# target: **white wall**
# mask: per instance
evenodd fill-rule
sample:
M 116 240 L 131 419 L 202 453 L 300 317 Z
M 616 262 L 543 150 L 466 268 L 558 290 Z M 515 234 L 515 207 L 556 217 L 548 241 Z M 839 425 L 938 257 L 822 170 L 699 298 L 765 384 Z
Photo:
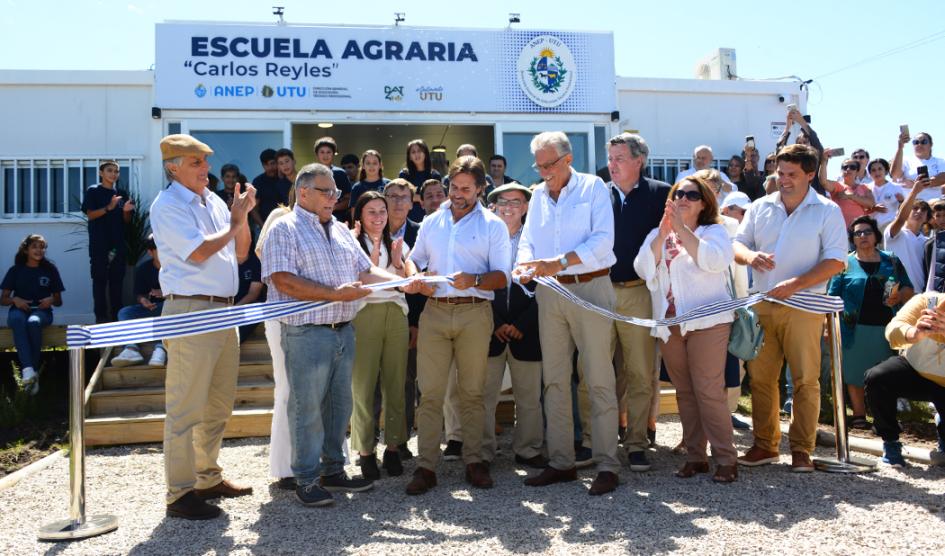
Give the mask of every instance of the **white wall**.
M 637 130 L 648 142 L 652 156 L 691 157 L 693 148 L 701 143 L 712 146 L 717 159 L 728 159 L 731 155 L 740 153 L 746 135 L 755 135 L 758 151 L 763 154 L 773 151 L 777 138 L 771 134 L 771 122 L 784 123 L 787 104 L 795 102 L 804 110 L 807 96 L 798 97 L 799 91 L 797 83 L 782 82 L 715 81 L 709 80 L 630 78 L 617 78 L 620 118 L 615 131 Z M 778 100 L 779 95 L 785 97 L 783 103 Z
M 0 117 L 4 130 L 0 137 L 0 156 L 33 157 L 75 155 L 108 156 L 144 156 L 140 176 L 141 195 L 152 198 L 161 188 L 159 157 L 155 151 L 161 135 L 161 121 L 151 119 L 153 74 L 148 72 L 0 71 Z M 46 237 L 50 245 L 46 255 L 58 265 L 66 287 L 62 307 L 55 310 L 57 324 L 94 323 L 87 245 L 87 233 L 77 217 L 0 217 L 0 267 L 11 265 L 17 246 L 28 233 L 40 233 Z

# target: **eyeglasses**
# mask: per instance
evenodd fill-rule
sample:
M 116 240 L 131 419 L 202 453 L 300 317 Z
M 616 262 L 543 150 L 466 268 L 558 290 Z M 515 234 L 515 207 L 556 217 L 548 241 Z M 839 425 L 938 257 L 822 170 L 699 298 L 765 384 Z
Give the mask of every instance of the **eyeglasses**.
M 412 201 L 412 197 L 409 195 L 393 195 L 387 194 L 389 195 L 385 195 L 385 199 L 392 203 L 406 203 Z
M 844 165 L 840 167 L 842 171 L 858 171 L 859 167 L 855 165 Z
M 545 171 L 549 170 L 568 154 L 565 154 L 560 156 L 552 162 L 543 164 L 533 163 L 532 167 L 536 172 Z
M 922 145 L 926 145 L 931 143 L 930 140 L 924 138 L 922 139 L 916 139 L 912 141 L 913 146 Z
M 327 198 L 336 200 L 340 199 L 342 193 L 338 188 L 330 189 L 325 189 L 314 187 L 312 189 L 320 193 Z
M 864 237 L 868 236 L 873 235 L 873 231 L 871 230 L 859 230 L 853 232 L 853 236 L 856 237 Z
M 674 199 L 679 200 L 684 197 L 688 200 L 692 202 L 700 201 L 703 197 L 701 192 L 697 190 L 693 190 L 685 191 L 681 189 L 677 189 L 674 194 Z
M 495 205 L 501 207 L 506 207 L 519 208 L 524 204 L 523 201 L 516 199 L 512 200 L 500 199 L 496 201 Z

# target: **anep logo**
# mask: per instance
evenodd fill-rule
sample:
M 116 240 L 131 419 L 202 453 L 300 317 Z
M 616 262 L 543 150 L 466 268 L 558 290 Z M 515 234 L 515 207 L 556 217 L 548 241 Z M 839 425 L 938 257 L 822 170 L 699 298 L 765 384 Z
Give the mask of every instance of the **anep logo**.
M 531 40 L 521 51 L 516 69 L 519 85 L 528 98 L 543 107 L 556 107 L 565 101 L 573 91 L 576 80 L 576 66 L 569 48 L 558 38 L 548 35 L 543 35 Z

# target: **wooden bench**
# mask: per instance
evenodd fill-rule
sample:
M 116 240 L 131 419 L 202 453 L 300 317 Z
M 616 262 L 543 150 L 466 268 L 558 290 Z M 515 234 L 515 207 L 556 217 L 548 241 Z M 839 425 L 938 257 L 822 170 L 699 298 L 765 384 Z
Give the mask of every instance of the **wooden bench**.
M 66 331 L 67 327 L 63 325 L 51 325 L 43 329 L 42 340 L 42 348 L 66 347 Z M 0 349 L 14 349 L 14 344 L 12 330 L 8 327 L 3 326 L 0 330 Z

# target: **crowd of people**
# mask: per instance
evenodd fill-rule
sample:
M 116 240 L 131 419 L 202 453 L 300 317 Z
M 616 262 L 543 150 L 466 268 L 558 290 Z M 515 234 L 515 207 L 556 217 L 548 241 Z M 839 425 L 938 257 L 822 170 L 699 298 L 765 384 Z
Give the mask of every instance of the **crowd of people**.
M 121 308 L 113 294 L 126 251 L 112 239 L 135 207 L 115 186 L 117 163 L 102 164 L 102 182 L 86 193 L 96 317 L 100 322 L 182 313 L 265 300 L 335 301 L 325 308 L 265 322 L 265 334 L 273 359 L 275 388 L 270 455 L 270 475 L 308 507 L 332 504 L 332 491 L 363 492 L 383 476 L 401 476 L 407 459 L 417 459 L 405 492 L 417 496 L 437 487 L 438 460 L 462 460 L 469 485 L 489 489 L 497 448 L 495 412 L 507 369 L 515 402 L 514 463 L 535 470 L 524 483 L 535 488 L 576 480 L 579 467 L 597 465 L 589 495 L 602 495 L 618 488 L 622 444 L 631 471 L 648 472 L 654 446 L 661 366 L 676 390 L 686 462 L 675 474 L 684 480 L 708 472 L 718 484 L 737 481 L 739 466 L 761 466 L 779 461 L 781 409 L 790 412 L 791 472 L 810 472 L 821 400 L 824 316 L 780 303 L 801 290 L 842 297 L 843 376 L 855 429 L 873 427 L 884 442 L 884 463 L 903 466 L 896 411 L 903 400 L 930 401 L 940 415 L 945 409 L 945 315 L 937 293 L 945 291 L 945 218 L 945 162 L 931 156 L 932 136 L 901 131 L 892 163 L 857 148 L 835 180 L 827 175 L 827 161 L 841 151 L 824 147 L 807 120 L 793 108 L 776 151 L 762 159 L 751 139 L 720 173 L 709 145 L 695 147 L 692 167 L 669 184 L 647 177 L 648 145 L 641 136 L 623 132 L 607 142 L 609 181 L 574 170 L 569 138 L 562 132 L 541 132 L 530 142 L 538 183 L 521 184 L 505 175 L 507 160 L 498 154 L 483 163 L 474 145 L 461 145 L 448 169 L 436 170 L 423 140 L 410 141 L 399 177 L 386 179 L 382 154 L 374 149 L 340 158 L 335 140 L 323 136 L 313 145 L 316 162 L 297 169 L 293 151 L 266 149 L 259 158 L 264 171 L 249 184 L 237 166 L 221 167 L 222 189 L 213 191 L 207 159 L 213 148 L 188 135 L 170 135 L 160 143 L 168 185 L 151 205 L 152 237 L 135 274 L 135 306 Z M 173 339 L 152 347 L 150 365 L 167 365 L 165 440 L 168 515 L 193 519 L 214 518 L 221 510 L 206 499 L 247 495 L 252 489 L 224 479 L 217 457 L 235 395 L 240 343 L 253 332 L 247 327 Z M 44 259 L 45 240 L 29 236 L 2 285 L 24 370 L 36 368 L 35 337 L 63 288 L 54 267 Z M 546 276 L 583 301 L 628 317 L 663 319 L 758 290 L 768 297 L 753 308 L 765 340 L 749 361 L 739 361 L 728 349 L 735 314 L 727 311 L 653 329 L 613 321 L 534 281 Z M 739 456 L 732 429 L 748 426 L 732 415 L 746 373 L 750 381 L 753 445 Z M 117 366 L 143 363 L 142 347 L 128 345 L 112 360 Z M 348 431 L 361 476 L 344 472 Z M 932 463 L 945 464 L 945 426 L 938 422 L 939 446 Z M 364 286 L 406 278 L 405 286 L 383 291 Z M 787 403 L 780 397 L 780 377 L 787 378 Z M 801 128 L 794 144 L 787 144 L 795 123 Z M 406 445 L 415 430 L 417 455 Z M 448 277 L 432 284 L 421 276 Z M 911 140 L 914 157 L 902 154 Z

